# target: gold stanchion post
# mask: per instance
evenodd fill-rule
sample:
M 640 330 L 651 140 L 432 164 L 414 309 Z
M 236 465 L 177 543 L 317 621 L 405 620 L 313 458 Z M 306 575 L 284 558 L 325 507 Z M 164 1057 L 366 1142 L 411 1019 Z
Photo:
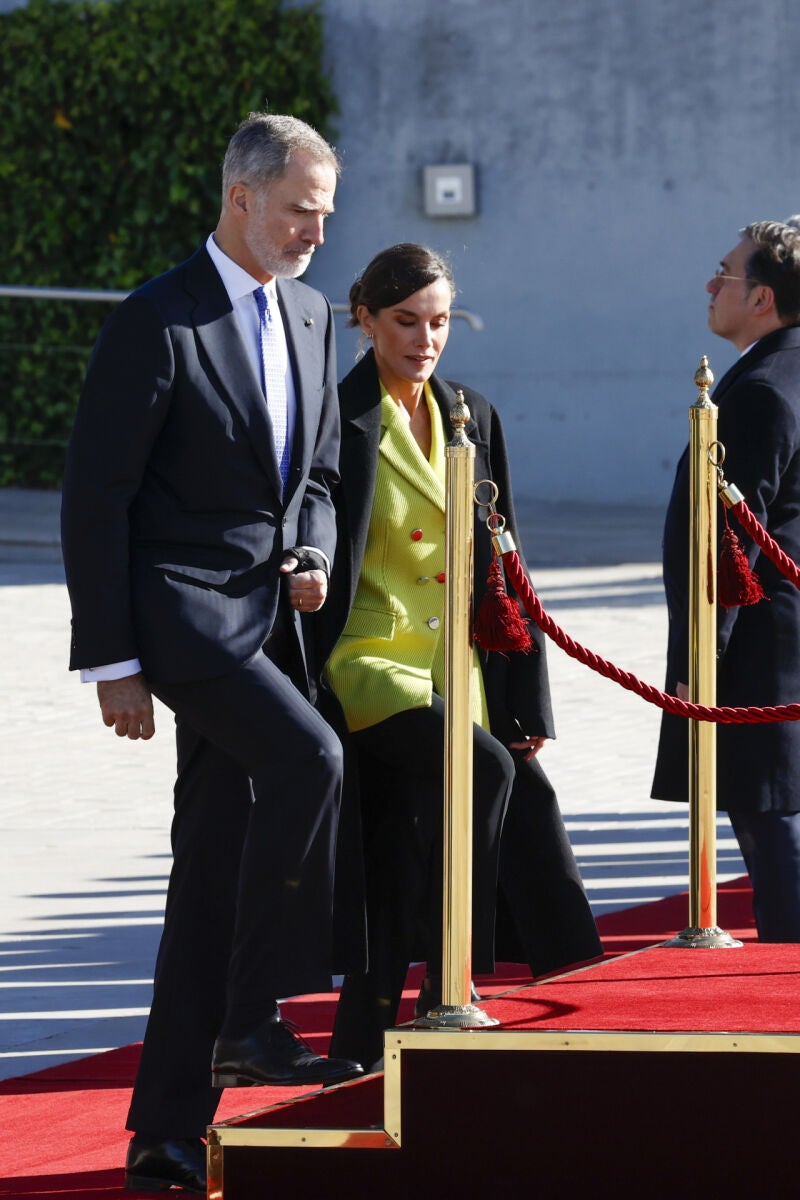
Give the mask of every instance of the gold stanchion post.
M 689 641 L 688 685 L 690 702 L 714 707 L 716 698 L 717 529 L 717 478 L 715 457 L 718 409 L 708 394 L 714 378 L 705 355 L 693 379 L 699 390 L 697 401 L 690 408 L 690 500 Z M 743 945 L 717 926 L 716 850 L 716 724 L 707 721 L 689 720 L 689 791 L 690 851 L 689 926 L 666 945 L 689 948 L 729 948 Z
M 446 447 L 445 604 L 445 631 L 444 861 L 442 1003 L 415 1024 L 429 1028 L 475 1028 L 499 1023 L 470 1002 L 472 887 L 472 651 L 471 624 L 473 569 L 473 494 L 475 448 L 464 433 L 470 414 L 460 390 L 450 418 L 455 432 Z

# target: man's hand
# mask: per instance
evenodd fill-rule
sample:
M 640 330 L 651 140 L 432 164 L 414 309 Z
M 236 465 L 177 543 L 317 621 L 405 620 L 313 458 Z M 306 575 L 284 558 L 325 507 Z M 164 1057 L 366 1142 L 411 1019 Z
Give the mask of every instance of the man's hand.
M 326 599 L 328 583 L 326 574 L 323 570 L 315 569 L 293 574 L 299 562 L 293 555 L 287 555 L 283 560 L 279 569 L 281 573 L 288 576 L 288 594 L 291 607 L 301 612 L 314 612 L 321 608 Z
M 509 745 L 511 749 L 526 751 L 525 756 L 526 761 L 536 757 L 548 739 L 543 736 L 536 736 L 518 742 L 510 743 Z
M 679 681 L 676 686 L 676 694 L 677 698 L 685 702 L 689 702 L 689 689 L 687 684 Z
M 114 726 L 117 736 L 136 740 L 140 738 L 146 740 L 152 737 L 155 731 L 152 697 L 143 676 L 141 672 L 124 678 L 97 682 L 97 690 L 103 721 L 106 726 Z

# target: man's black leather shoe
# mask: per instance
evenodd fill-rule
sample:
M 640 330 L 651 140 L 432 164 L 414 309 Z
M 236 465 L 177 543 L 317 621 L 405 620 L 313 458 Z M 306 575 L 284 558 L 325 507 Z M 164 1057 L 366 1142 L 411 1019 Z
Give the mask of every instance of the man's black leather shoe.
M 161 1191 L 177 1186 L 189 1192 L 205 1196 L 207 1188 L 206 1146 L 202 1139 L 158 1139 L 136 1134 L 129 1144 L 126 1161 L 125 1184 L 127 1189 L 142 1191 Z
M 363 1068 L 356 1062 L 347 1059 L 325 1058 L 318 1055 L 306 1044 L 296 1029 L 275 1014 L 263 1023 L 253 1035 L 239 1039 L 219 1037 L 215 1044 L 212 1059 L 212 1086 L 221 1088 L 265 1085 L 332 1084 L 363 1075 Z
M 441 988 L 441 981 L 434 983 L 426 976 L 422 981 L 415 1005 L 414 1013 L 416 1018 L 424 1018 L 434 1008 L 438 1008 L 442 1001 Z M 478 1004 L 481 998 L 476 989 L 473 981 L 470 981 L 470 1004 Z

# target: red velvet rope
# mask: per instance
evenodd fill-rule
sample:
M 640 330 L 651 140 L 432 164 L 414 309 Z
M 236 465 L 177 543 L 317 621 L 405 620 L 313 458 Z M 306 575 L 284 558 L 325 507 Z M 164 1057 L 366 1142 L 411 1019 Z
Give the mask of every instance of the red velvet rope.
M 524 607 L 542 631 L 570 656 L 626 689 L 637 694 L 650 703 L 674 715 L 721 724 L 756 724 L 800 720 L 800 704 L 757 708 L 735 707 L 710 707 L 683 701 L 642 682 L 630 672 L 624 671 L 585 648 L 571 638 L 548 616 L 522 567 L 516 551 L 510 551 L 502 556 L 508 579 L 521 599 Z M 749 523 L 746 528 L 751 532 Z
M 796 587 L 800 588 L 800 569 L 794 561 L 790 559 L 759 522 L 743 500 L 730 508 L 742 526 L 762 551 Z

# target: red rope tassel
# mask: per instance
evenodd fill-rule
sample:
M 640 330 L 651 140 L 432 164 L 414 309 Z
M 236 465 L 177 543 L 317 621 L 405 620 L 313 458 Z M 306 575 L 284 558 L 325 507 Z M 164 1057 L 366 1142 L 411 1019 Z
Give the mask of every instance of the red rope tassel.
M 474 640 L 483 650 L 500 652 L 515 651 L 528 652 L 534 645 L 526 622 L 522 617 L 518 606 L 507 594 L 501 565 L 497 555 L 493 554 L 487 581 L 487 591 L 478 610 L 473 631 Z
M 740 541 L 729 525 L 727 511 L 725 511 L 725 528 L 723 532 L 719 566 L 718 594 L 720 603 L 726 608 L 753 605 L 766 597 L 758 577 L 752 569 Z

